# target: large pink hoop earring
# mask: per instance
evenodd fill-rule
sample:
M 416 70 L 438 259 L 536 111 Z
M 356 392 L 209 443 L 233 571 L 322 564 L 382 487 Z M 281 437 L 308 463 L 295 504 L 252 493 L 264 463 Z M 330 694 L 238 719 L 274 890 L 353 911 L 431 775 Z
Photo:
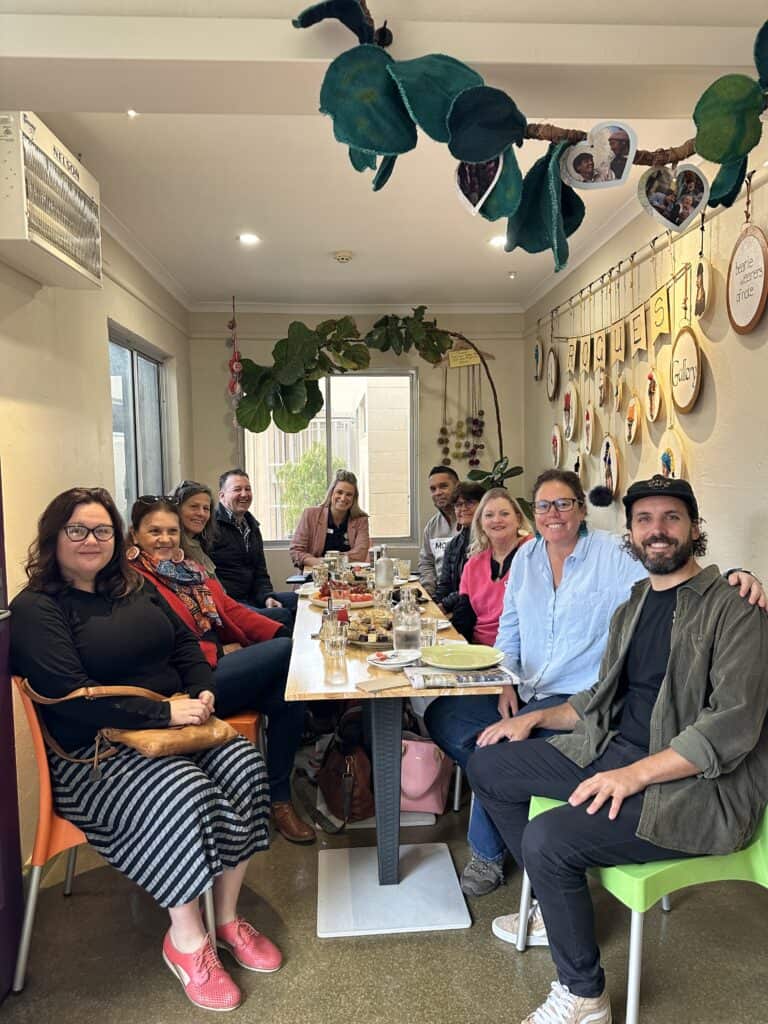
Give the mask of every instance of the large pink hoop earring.
M 171 557 L 171 562 L 175 564 L 179 564 L 183 562 L 185 558 L 185 554 L 182 548 L 178 547 L 173 553 Z
M 138 559 L 140 555 L 140 549 L 135 545 L 131 545 L 126 551 L 126 557 L 128 561 L 132 562 Z

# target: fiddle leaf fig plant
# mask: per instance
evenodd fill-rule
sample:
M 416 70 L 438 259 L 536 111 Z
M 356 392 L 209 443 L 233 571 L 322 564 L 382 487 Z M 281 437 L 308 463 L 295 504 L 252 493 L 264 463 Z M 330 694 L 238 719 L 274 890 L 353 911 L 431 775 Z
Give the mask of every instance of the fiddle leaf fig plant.
M 479 483 L 486 491 L 496 488 L 506 488 L 506 480 L 521 475 L 524 471 L 522 466 L 509 466 L 509 458 L 504 456 L 494 463 L 490 470 L 474 469 L 467 474 L 467 479 Z M 529 520 L 533 523 L 533 510 L 530 501 L 526 498 L 517 495 L 516 500 Z

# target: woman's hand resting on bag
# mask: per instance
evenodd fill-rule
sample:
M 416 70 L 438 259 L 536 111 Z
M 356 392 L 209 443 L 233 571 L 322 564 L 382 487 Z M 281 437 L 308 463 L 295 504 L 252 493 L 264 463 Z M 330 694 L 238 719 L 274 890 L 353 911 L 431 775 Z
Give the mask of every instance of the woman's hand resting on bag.
M 213 695 L 208 691 L 204 691 L 199 698 L 180 698 L 170 702 L 170 726 L 202 725 L 206 722 L 212 713 Z M 210 703 L 203 699 L 206 695 L 210 698 Z

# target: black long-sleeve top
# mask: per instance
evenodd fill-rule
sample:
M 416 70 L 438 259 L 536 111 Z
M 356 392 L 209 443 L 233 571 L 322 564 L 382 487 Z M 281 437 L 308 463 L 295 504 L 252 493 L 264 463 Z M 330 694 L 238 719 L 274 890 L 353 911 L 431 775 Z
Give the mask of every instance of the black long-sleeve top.
M 69 588 L 54 596 L 25 589 L 11 602 L 11 668 L 14 673 L 27 677 L 33 689 L 47 697 L 58 698 L 85 686 L 134 685 L 168 696 L 182 691 L 196 698 L 204 689 L 215 693 L 213 674 L 194 637 L 155 590 L 147 586 L 127 597 L 113 601 L 101 595 Z M 67 752 L 91 743 L 100 727 L 143 728 L 168 726 L 170 719 L 170 704 L 141 697 L 101 698 L 90 700 L 80 698 L 53 706 L 39 706 L 51 735 Z

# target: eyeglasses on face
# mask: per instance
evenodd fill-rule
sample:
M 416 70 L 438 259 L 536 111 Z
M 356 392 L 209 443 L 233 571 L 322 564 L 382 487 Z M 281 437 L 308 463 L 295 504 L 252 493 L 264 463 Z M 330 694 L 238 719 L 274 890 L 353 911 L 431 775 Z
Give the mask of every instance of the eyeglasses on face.
M 88 527 L 83 524 L 67 524 L 63 530 L 68 539 L 73 542 L 82 542 L 92 533 L 97 541 L 104 542 L 113 539 L 115 531 L 113 525 L 103 524 L 99 524 L 94 527 Z
M 136 499 L 138 503 L 149 505 L 165 501 L 170 504 L 178 504 L 178 500 L 175 496 L 161 495 L 141 495 Z
M 540 500 L 533 502 L 533 507 L 535 514 L 540 515 L 546 514 L 553 506 L 558 512 L 566 512 L 572 510 L 575 506 L 579 506 L 583 504 L 578 498 L 559 498 L 552 501 Z
M 468 509 L 473 508 L 477 506 L 479 502 L 474 500 L 458 499 L 454 505 L 455 509 Z

